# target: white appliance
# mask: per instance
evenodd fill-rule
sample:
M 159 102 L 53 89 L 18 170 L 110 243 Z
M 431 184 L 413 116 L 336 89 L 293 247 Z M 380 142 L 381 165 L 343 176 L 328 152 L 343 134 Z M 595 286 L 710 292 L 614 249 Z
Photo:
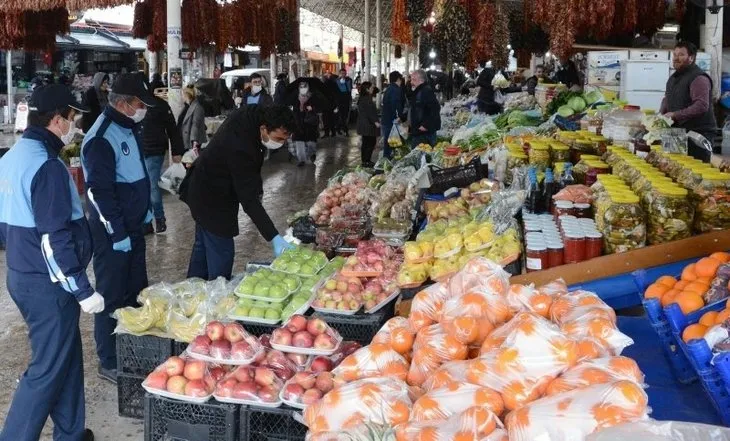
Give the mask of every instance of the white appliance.
M 621 66 L 620 99 L 626 101 L 631 105 L 639 106 L 643 109 L 650 109 L 658 111 L 665 93 L 666 84 L 669 77 L 670 61 L 623 60 Z
M 623 51 L 589 51 L 587 54 L 587 84 L 593 86 L 618 86 L 620 82 L 620 62 L 629 58 L 629 51 Z

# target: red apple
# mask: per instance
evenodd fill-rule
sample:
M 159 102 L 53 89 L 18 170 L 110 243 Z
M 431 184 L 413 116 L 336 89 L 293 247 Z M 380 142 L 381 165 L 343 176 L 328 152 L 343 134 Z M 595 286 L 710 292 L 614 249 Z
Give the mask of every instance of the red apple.
M 211 341 L 216 341 L 220 340 L 224 338 L 224 326 L 221 322 L 217 321 L 212 322 L 208 323 L 205 329 L 206 334 Z
M 185 388 L 188 382 L 186 378 L 180 375 L 178 375 L 169 378 L 167 382 L 166 387 L 167 391 L 177 394 L 184 395 L 185 393 Z
M 148 375 L 145 381 L 145 385 L 148 387 L 159 390 L 166 390 L 167 384 L 169 377 L 165 370 L 160 370 L 152 372 Z
M 328 325 L 324 320 L 317 318 L 312 318 L 307 324 L 307 330 L 311 335 L 315 337 L 323 333 L 328 329 Z
M 175 376 L 182 375 L 185 368 L 185 362 L 182 358 L 177 356 L 173 356 L 168 359 L 165 363 L 165 369 L 168 376 L 171 377 Z
M 232 360 L 243 360 L 248 359 L 255 355 L 254 351 L 250 344 L 244 340 L 242 340 L 235 343 L 231 346 L 231 350 L 230 355 Z
M 315 349 L 322 349 L 327 350 L 335 348 L 335 343 L 332 337 L 327 334 L 321 334 L 316 337 L 314 344 Z
M 316 356 L 313 360 L 309 368 L 312 372 L 316 373 L 323 372 L 330 372 L 333 368 L 333 362 L 328 357 L 324 356 Z
M 271 348 L 270 342 L 271 338 L 271 335 L 269 334 L 261 334 L 263 335 L 259 336 L 259 341 L 261 344 L 263 346 L 267 348 Z
M 282 351 L 272 349 L 268 351 L 265 358 L 266 364 L 271 365 L 290 365 L 286 356 Z
M 226 371 L 222 368 L 217 366 L 209 368 L 210 377 L 216 382 L 220 381 L 226 374 Z
M 232 397 L 234 388 L 238 383 L 235 378 L 229 378 L 218 383 L 215 390 L 215 394 L 219 396 L 228 398 Z
M 285 399 L 296 402 L 300 401 L 305 391 L 303 387 L 296 383 L 288 383 L 284 389 L 283 395 Z
M 208 355 L 209 353 L 211 342 L 210 338 L 206 335 L 199 335 L 191 342 L 189 348 L 191 352 L 198 354 L 204 355 Z
M 273 331 L 271 338 L 271 342 L 278 345 L 290 346 L 292 339 L 292 332 L 287 328 L 278 328 Z
M 286 357 L 296 365 L 296 367 L 300 368 L 306 365 L 306 364 L 308 360 L 309 356 L 304 354 L 296 354 L 288 353 L 290 354 L 286 354 Z
M 265 386 L 260 388 L 258 392 L 258 396 L 261 401 L 269 403 L 276 402 L 279 400 L 279 394 L 278 390 L 270 386 Z
M 302 403 L 306 405 L 310 405 L 315 403 L 322 398 L 322 393 L 317 389 L 310 389 L 306 391 L 302 397 Z
M 232 343 L 240 342 L 244 339 L 245 333 L 244 327 L 237 323 L 230 323 L 225 326 L 224 331 L 224 335 L 227 340 Z
M 239 383 L 234 386 L 232 392 L 232 397 L 238 399 L 255 400 L 257 396 L 258 391 L 258 387 L 256 383 L 252 382 L 242 382 L 244 383 Z
M 311 348 L 313 345 L 313 337 L 309 332 L 305 331 L 298 331 L 292 338 L 292 344 L 294 347 L 307 348 Z
M 331 391 L 334 387 L 334 375 L 330 372 L 321 372 L 317 377 L 315 384 L 316 388 L 321 391 L 323 395 Z
M 193 397 L 204 397 L 209 395 L 206 385 L 202 380 L 192 380 L 187 383 L 185 387 L 185 395 Z
M 245 382 L 252 381 L 254 377 L 253 374 L 252 368 L 245 366 L 241 366 L 236 368 L 233 374 L 235 378 L 238 382 Z
M 301 372 L 295 374 L 292 380 L 301 386 L 304 390 L 311 389 L 315 384 L 316 378 L 312 372 L 305 371 Z
M 276 380 L 276 377 L 272 369 L 264 367 L 257 367 L 255 371 L 255 382 L 262 386 L 270 386 L 274 384 Z
M 226 340 L 217 340 L 212 342 L 210 350 L 210 356 L 217 359 L 229 359 L 231 352 L 231 344 Z
M 286 328 L 293 334 L 305 330 L 307 326 L 307 318 L 300 314 L 296 314 L 291 316 L 288 322 Z
M 361 287 L 359 283 L 357 284 L 353 283 L 349 283 L 348 286 L 348 292 L 351 293 L 357 293 L 361 291 Z
M 184 376 L 189 380 L 201 380 L 204 378 L 206 369 L 206 363 L 202 361 L 198 360 L 191 360 L 186 363 L 184 371 Z

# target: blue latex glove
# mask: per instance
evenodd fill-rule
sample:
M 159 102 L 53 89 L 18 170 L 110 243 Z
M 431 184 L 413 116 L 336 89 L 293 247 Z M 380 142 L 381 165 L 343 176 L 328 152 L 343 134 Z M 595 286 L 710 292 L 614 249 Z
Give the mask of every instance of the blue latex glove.
M 113 249 L 116 251 L 127 252 L 131 251 L 131 242 L 129 237 L 125 237 L 124 239 L 120 241 L 113 244 Z
M 294 248 L 294 245 L 288 242 L 281 236 L 277 235 L 271 242 L 274 252 L 275 256 L 277 257 L 282 254 L 285 250 L 289 249 Z
M 151 210 L 148 210 L 146 217 L 144 221 L 144 224 L 148 224 L 152 222 L 154 218 Z

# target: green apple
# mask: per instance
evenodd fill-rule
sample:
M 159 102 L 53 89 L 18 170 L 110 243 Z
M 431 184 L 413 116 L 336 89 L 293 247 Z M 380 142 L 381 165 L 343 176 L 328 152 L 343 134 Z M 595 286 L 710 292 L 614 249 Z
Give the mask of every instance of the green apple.
M 233 311 L 233 315 L 238 316 L 248 316 L 251 309 L 249 306 L 244 306 L 238 305 Z
M 254 306 L 254 301 L 250 299 L 242 298 L 237 301 L 237 305 L 239 306 L 243 306 L 248 307 Z
M 299 262 L 295 261 L 291 261 L 287 266 L 286 272 L 293 273 L 295 274 L 300 273 L 301 265 Z
M 271 303 L 263 300 L 256 300 L 253 305 L 254 306 L 260 308 L 267 309 L 269 306 L 270 304 Z
M 272 268 L 276 270 L 285 270 L 288 263 L 289 263 L 289 259 L 283 258 L 279 257 L 281 258 L 277 258 L 273 263 L 272 261 Z
M 289 291 L 292 291 L 296 289 L 300 285 L 299 280 L 293 276 L 289 276 L 283 279 L 283 283 L 285 284 Z
M 316 273 L 316 269 L 311 263 L 307 263 L 302 265 L 300 270 L 301 274 L 306 275 L 313 275 Z
M 280 299 L 284 298 L 288 296 L 288 292 L 287 288 L 283 285 L 282 284 L 278 284 L 273 286 L 269 289 L 269 296 L 273 299 Z
M 248 315 L 249 317 L 256 318 L 263 318 L 265 315 L 265 310 L 261 308 L 256 307 L 249 309 Z
M 274 320 L 275 319 L 277 320 L 281 318 L 281 314 L 280 311 L 273 309 L 267 309 L 265 313 L 265 318 Z
M 264 284 L 263 281 L 256 285 L 252 294 L 258 297 L 266 297 L 269 295 L 269 291 L 270 287 L 268 284 Z

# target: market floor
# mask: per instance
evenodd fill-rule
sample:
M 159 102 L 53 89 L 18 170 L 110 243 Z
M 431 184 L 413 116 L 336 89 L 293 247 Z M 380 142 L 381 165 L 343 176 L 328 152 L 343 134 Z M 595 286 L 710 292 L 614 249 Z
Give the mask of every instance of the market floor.
M 294 212 L 309 208 L 334 172 L 346 165 L 359 164 L 359 137 L 320 140 L 315 166 L 311 165 L 300 167 L 288 162 L 286 148 L 277 151 L 263 167 L 264 189 L 264 206 L 281 232 L 286 228 L 286 218 Z M 144 428 L 141 420 L 118 417 L 116 387 L 96 377 L 97 361 L 93 336 L 93 323 L 90 315 L 82 314 L 81 325 L 84 353 L 87 418 L 87 426 L 95 432 L 98 441 L 142 440 Z M 147 264 L 150 283 L 182 280 L 185 276 L 194 233 L 194 224 L 185 205 L 174 197 L 166 195 L 164 201 L 169 230 L 163 235 L 147 236 Z M 7 292 L 5 252 L 0 250 L 0 428 L 3 424 L 16 386 L 16 381 L 26 368 L 30 354 L 27 330 L 23 320 Z M 270 260 L 272 256 L 271 246 L 262 238 L 248 217 L 241 211 L 239 221 L 241 234 L 236 238 L 236 253 L 234 273 L 242 271 L 249 260 Z M 52 425 L 50 418 L 40 440 L 52 440 Z M 89 268 L 89 276 L 93 278 L 93 271 Z

